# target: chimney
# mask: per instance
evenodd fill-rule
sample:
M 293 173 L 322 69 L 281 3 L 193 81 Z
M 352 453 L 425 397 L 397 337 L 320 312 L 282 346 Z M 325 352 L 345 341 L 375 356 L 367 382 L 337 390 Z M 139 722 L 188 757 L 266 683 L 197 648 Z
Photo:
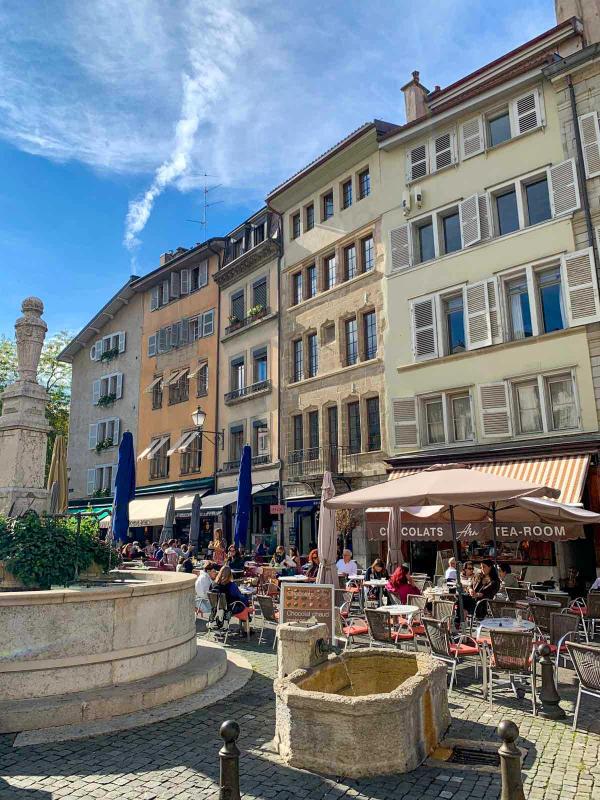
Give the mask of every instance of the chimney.
M 159 264 L 161 266 L 165 265 L 166 263 L 172 259 L 174 255 L 172 251 L 166 251 L 166 252 L 160 255 Z
M 600 0 L 555 0 L 556 21 L 559 24 L 573 17 L 577 17 L 583 24 L 585 45 L 589 45 L 600 42 Z
M 419 82 L 419 71 L 412 71 L 412 80 L 402 87 L 405 101 L 406 119 L 407 123 L 411 122 L 425 115 L 428 111 L 426 98 L 429 93 L 427 89 Z

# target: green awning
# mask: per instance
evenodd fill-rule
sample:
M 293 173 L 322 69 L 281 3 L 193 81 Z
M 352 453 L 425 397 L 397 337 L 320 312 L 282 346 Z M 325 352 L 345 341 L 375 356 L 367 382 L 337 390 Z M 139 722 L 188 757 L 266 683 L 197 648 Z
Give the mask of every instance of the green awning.
M 68 513 L 74 515 L 88 513 L 93 513 L 99 521 L 112 514 L 112 503 L 109 505 L 99 505 L 91 506 L 91 505 L 75 507 L 71 507 L 68 509 Z

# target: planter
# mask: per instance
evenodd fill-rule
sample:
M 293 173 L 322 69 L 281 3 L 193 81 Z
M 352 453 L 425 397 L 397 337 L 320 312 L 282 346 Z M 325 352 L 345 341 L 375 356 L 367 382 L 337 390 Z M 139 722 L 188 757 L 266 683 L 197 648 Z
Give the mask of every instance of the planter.
M 34 590 L 40 587 L 34 586 L 27 586 L 19 579 L 10 572 L 5 566 L 4 562 L 0 561 L 0 591 L 9 591 Z

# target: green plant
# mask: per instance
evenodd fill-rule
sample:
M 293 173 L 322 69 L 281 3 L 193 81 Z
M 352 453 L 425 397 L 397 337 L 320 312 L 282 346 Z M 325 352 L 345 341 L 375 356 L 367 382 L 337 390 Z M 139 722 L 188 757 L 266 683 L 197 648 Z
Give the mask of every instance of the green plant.
M 230 314 L 228 318 L 229 323 L 232 325 L 240 322 L 240 320 L 237 315 L 233 314 Z
M 91 496 L 97 498 L 103 498 L 110 497 L 110 490 L 108 489 L 98 489 L 93 492 Z
M 106 449 L 113 446 L 114 443 L 112 437 L 107 437 L 97 443 L 95 448 L 97 453 L 99 453 Z
M 103 395 L 97 400 L 97 405 L 103 407 L 107 407 L 113 405 L 117 398 L 115 393 L 110 393 L 112 394 Z
M 248 312 L 250 317 L 254 317 L 257 316 L 262 313 L 265 309 L 265 308 L 262 304 L 258 304 L 250 308 L 249 312 Z
M 118 357 L 120 351 L 119 350 L 118 346 L 103 353 L 100 358 L 100 362 L 109 362 Z

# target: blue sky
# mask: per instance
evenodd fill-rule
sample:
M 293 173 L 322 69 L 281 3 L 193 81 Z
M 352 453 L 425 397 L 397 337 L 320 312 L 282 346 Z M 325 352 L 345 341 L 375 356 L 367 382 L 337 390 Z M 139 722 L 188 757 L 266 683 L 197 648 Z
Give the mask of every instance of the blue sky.
M 363 122 L 375 118 L 404 122 L 401 87 L 418 68 L 425 86 L 446 85 L 555 24 L 553 0 L 400 0 L 336 0 L 332 2 L 231 0 L 2 0 L 0 7 L 0 236 L 3 254 L 0 282 L 0 334 L 10 334 L 22 298 L 33 293 L 44 299 L 49 330 L 78 330 L 132 273 L 143 274 L 157 265 L 160 252 L 201 240 L 202 228 L 185 220 L 201 215 L 203 172 L 210 173 L 209 184 L 222 184 L 211 196 L 224 201 L 210 209 L 208 235 L 223 234 L 261 205 L 266 192 Z

